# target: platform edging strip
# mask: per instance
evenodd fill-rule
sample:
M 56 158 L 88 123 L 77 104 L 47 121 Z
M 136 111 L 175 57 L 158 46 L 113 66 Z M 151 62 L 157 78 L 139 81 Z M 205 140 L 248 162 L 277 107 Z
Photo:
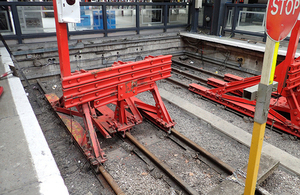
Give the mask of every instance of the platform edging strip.
M 22 84 L 20 78 L 11 76 L 8 76 L 8 82 L 9 86 L 12 92 L 13 101 L 14 103 L 23 128 L 26 139 L 31 156 L 31 160 L 36 172 L 39 183 L 40 182 L 39 186 L 40 188 L 39 193 L 47 195 L 58 194 L 62 195 L 69 194 L 67 188 L 64 183 L 52 154 L 44 136 L 40 126 L 35 115 L 27 97 Z M 14 65 L 7 51 L 4 47 L 0 47 L 0 51 L 2 63 L 4 65 L 5 71 L 9 71 L 8 65 Z

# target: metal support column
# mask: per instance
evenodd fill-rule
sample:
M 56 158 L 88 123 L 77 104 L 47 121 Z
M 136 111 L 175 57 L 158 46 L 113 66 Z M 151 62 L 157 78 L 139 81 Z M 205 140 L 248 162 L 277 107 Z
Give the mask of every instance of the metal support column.
M 164 5 L 164 32 L 167 32 L 167 28 L 168 14 L 168 5 Z
M 140 12 L 139 5 L 136 5 L 136 29 L 137 27 L 136 33 L 139 34 L 140 34 Z
M 57 7 L 56 0 L 53 0 L 53 5 L 55 18 L 56 30 L 57 39 L 59 58 L 60 64 L 61 76 L 62 78 L 71 75 L 71 71 L 69 55 L 68 39 L 67 24 L 65 23 L 60 23 L 58 22 Z
M 10 6 L 12 7 L 11 8 L 13 20 L 16 36 L 17 34 L 17 39 L 19 44 L 22 44 L 22 39 L 21 35 L 22 35 L 20 24 L 18 13 L 17 8 L 15 4 L 14 4 Z
M 103 23 L 104 35 L 104 37 L 107 37 L 108 33 L 107 32 L 107 18 L 106 5 L 103 5 L 102 8 Z
M 198 26 L 198 21 L 199 11 L 198 7 L 196 10 L 195 6 L 195 2 L 193 2 L 192 9 L 192 23 L 191 32 L 197 32 Z

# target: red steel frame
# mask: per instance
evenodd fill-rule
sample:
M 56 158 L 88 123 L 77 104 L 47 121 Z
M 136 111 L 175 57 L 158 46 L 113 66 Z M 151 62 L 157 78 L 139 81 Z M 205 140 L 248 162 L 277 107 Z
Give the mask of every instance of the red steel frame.
M 273 92 L 270 102 L 268 118 L 267 123 L 279 129 L 295 136 L 300 137 L 300 108 L 299 104 L 300 98 L 300 56 L 295 60 L 295 55 L 299 40 L 300 30 L 300 21 L 298 21 L 292 31 L 285 60 L 279 64 L 276 68 L 274 80 L 278 82 L 278 87 L 277 92 Z M 260 80 L 260 76 L 258 76 L 247 78 L 242 78 L 227 74 L 223 80 L 230 82 L 221 81 L 213 78 L 208 79 L 208 84 L 209 84 L 217 88 L 209 89 L 193 83 L 189 85 L 189 90 L 199 94 L 203 96 L 249 116 L 254 117 L 256 101 L 250 101 L 240 97 L 244 89 L 258 84 Z
M 94 126 L 106 138 L 111 138 L 115 133 L 120 132 L 125 136 L 125 132 L 130 130 L 133 126 L 142 122 L 142 115 L 164 130 L 169 132 L 170 128 L 175 125 L 168 113 L 158 91 L 155 81 L 166 78 L 171 76 L 172 55 L 162 56 L 148 56 L 144 60 L 136 62 L 115 62 L 112 67 L 88 71 L 82 70 L 71 73 L 68 45 L 68 41 L 66 24 L 58 23 L 56 1 L 53 1 L 54 8 L 60 66 L 63 95 L 60 99 L 54 94 L 46 94 L 47 99 L 63 121 L 76 141 L 92 164 L 96 165 L 107 160 L 103 151 L 100 146 Z M 155 101 L 155 106 L 149 105 L 136 98 L 136 95 L 146 91 L 150 91 Z M 85 128 L 82 128 L 80 124 L 72 119 L 73 116 L 82 117 Z M 71 108 L 76 108 L 76 111 Z

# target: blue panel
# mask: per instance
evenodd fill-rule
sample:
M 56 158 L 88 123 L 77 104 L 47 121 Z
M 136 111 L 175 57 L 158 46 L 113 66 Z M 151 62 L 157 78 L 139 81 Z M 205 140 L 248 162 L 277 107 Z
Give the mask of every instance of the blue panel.
M 103 29 L 103 24 L 102 11 L 93 11 L 93 20 L 94 24 L 92 25 L 95 27 L 92 27 L 96 30 L 101 29 Z

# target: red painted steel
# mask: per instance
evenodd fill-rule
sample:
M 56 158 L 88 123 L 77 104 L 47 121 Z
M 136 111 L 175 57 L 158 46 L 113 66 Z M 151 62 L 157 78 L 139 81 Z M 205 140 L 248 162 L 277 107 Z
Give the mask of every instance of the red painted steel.
M 94 157 L 92 153 L 93 148 L 89 143 L 88 135 L 86 130 L 82 127 L 80 123 L 73 119 L 73 115 L 71 115 L 67 113 L 61 113 L 58 111 L 57 113 L 58 115 L 62 120 L 67 128 L 69 132 L 72 136 L 78 145 L 81 147 L 85 154 L 87 158 L 94 162 Z M 53 93 L 49 94 L 45 94 L 45 95 L 47 99 L 54 109 L 56 109 L 59 99 L 56 94 L 51 94 Z M 104 162 L 104 158 L 103 160 L 100 162 Z
M 92 164 L 97 165 L 107 160 L 103 151 L 100 146 L 94 126 L 106 138 L 111 138 L 115 133 L 120 132 L 125 136 L 126 131 L 129 131 L 135 125 L 141 123 L 143 119 L 141 113 L 154 123 L 168 132 L 175 124 L 171 119 L 159 94 L 155 81 L 166 78 L 171 76 L 172 55 L 162 56 L 147 56 L 144 60 L 136 62 L 115 62 L 111 67 L 102 69 L 86 71 L 82 70 L 71 73 L 68 44 L 67 25 L 58 22 L 57 13 L 56 0 L 53 1 L 54 8 L 60 66 L 61 74 L 63 96 L 59 98 L 54 94 L 47 94 L 46 97 L 65 124 L 76 141 L 81 147 Z M 156 104 L 153 110 L 151 105 L 145 104 L 133 96 L 148 90 L 151 91 Z M 73 119 L 70 116 L 82 117 L 84 123 L 85 129 L 82 128 L 76 120 L 75 127 L 72 123 Z M 137 104 L 144 104 L 143 108 L 137 106 Z M 71 110 L 74 106 L 78 111 Z
M 1 85 L 0 87 L 0 97 L 2 95 L 3 91 L 3 87 Z
M 155 81 L 171 76 L 171 56 L 159 56 L 155 57 L 151 56 L 140 62 L 121 62 L 115 63 L 112 67 L 98 70 L 84 71 L 85 70 L 78 71 L 62 78 L 63 97 L 51 101 L 53 108 L 62 115 L 63 114 L 71 116 L 83 117 L 85 129 L 81 136 L 85 138 L 85 151 L 86 155 L 94 165 L 106 161 L 105 155 L 99 144 L 94 127 L 106 138 L 110 138 L 116 133 L 122 133 L 123 135 L 133 127 L 143 121 L 142 114 L 154 123 L 164 130 L 168 131 L 176 124 L 171 119 L 159 94 Z M 148 90 L 152 92 L 156 105 L 152 106 L 142 102 L 133 96 Z M 78 111 L 70 110 L 74 106 Z
M 282 1 L 270 0 L 268 2 L 266 14 L 266 32 L 269 37 L 275 41 L 281 41 L 285 39 L 293 28 L 294 26 L 298 20 L 298 16 L 300 11 L 299 6 L 299 1 L 297 0 Z
M 241 77 L 231 74 L 225 74 L 224 76 L 224 80 L 228 82 L 237 81 L 241 81 L 245 78 Z
M 53 5 L 55 18 L 56 34 L 57 38 L 58 50 L 60 65 L 61 77 L 69 76 L 71 75 L 71 71 L 69 55 L 68 39 L 67 28 L 67 24 L 65 23 L 60 23 L 58 22 L 57 13 L 57 7 L 56 0 L 53 0 Z
M 300 21 L 298 21 L 295 26 L 292 32 L 285 60 L 279 64 L 276 68 L 274 80 L 278 82 L 278 88 L 277 92 L 273 92 L 270 102 L 268 118 L 267 123 L 279 129 L 295 136 L 300 137 L 300 63 L 300 58 L 295 59 L 295 54 L 298 44 L 300 32 Z M 257 76 L 248 78 L 241 78 L 230 75 L 226 77 L 226 81 L 233 81 L 229 83 L 212 78 L 208 79 L 208 84 L 209 84 L 217 88 L 211 89 L 192 83 L 189 87 L 189 90 L 199 94 L 207 98 L 217 102 L 225 106 L 238 111 L 249 116 L 254 117 L 255 107 L 256 101 L 251 101 L 241 98 L 243 89 L 253 86 L 259 83 L 261 76 Z M 236 95 L 236 96 L 229 95 L 230 93 Z

